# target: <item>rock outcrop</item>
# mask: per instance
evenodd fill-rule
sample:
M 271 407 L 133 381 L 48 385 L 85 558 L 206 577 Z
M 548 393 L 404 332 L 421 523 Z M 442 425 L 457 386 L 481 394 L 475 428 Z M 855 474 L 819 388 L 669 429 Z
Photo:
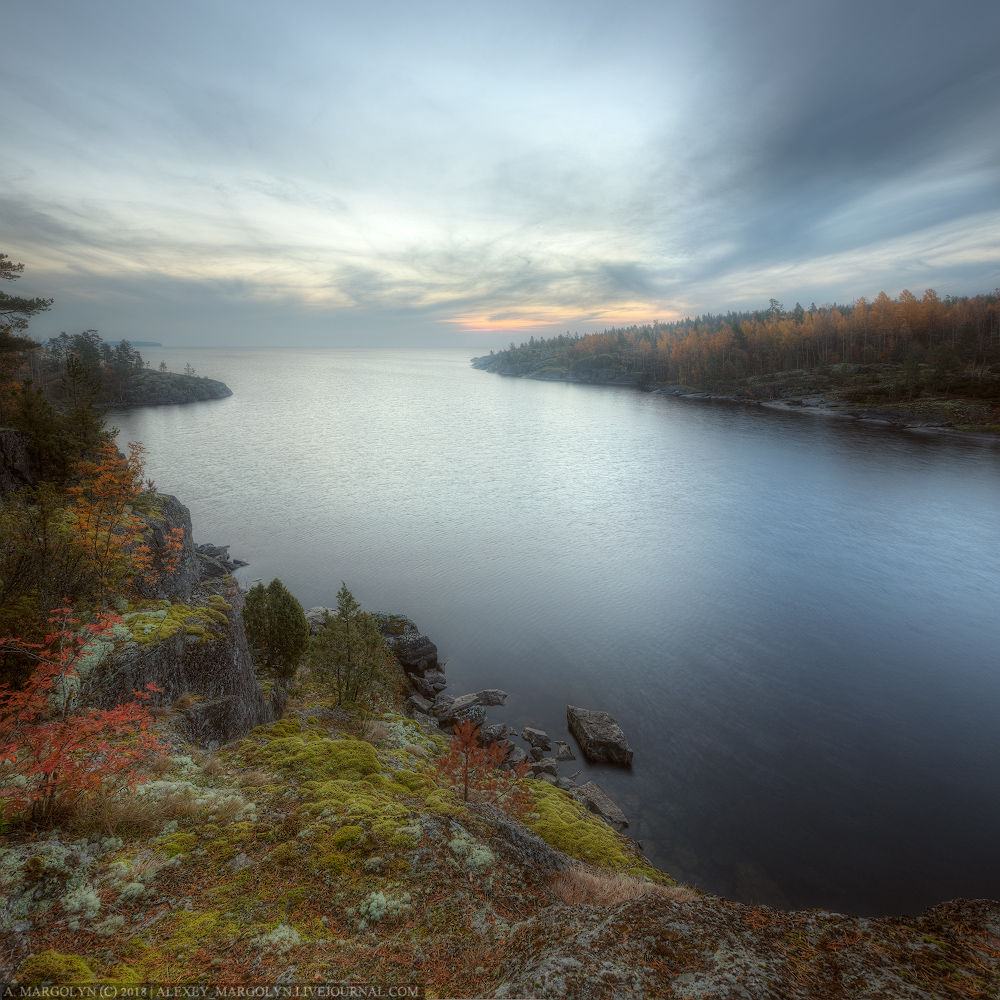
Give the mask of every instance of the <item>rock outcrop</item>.
M 387 644 L 393 651 L 399 663 L 408 674 L 418 674 L 423 675 L 438 668 L 438 654 L 436 645 L 425 635 L 421 634 L 414 623 L 404 616 L 378 613 L 373 616 Z
M 232 395 L 232 391 L 221 381 L 195 376 L 173 373 L 146 370 L 138 373 L 134 376 L 125 405 L 136 406 L 173 405 L 224 398 Z
M 606 822 L 617 828 L 627 827 L 630 822 L 617 804 L 597 782 L 589 781 L 575 789 L 576 796 L 593 812 Z
M 569 729 L 578 741 L 585 756 L 592 762 L 621 764 L 627 766 L 631 765 L 633 754 L 618 723 L 606 712 L 589 710 L 572 706 L 567 706 L 567 716 Z
M 165 708 L 181 703 L 189 737 L 202 744 L 225 743 L 243 736 L 252 728 L 281 718 L 286 698 L 284 689 L 276 685 L 267 693 L 256 678 L 241 615 L 243 595 L 233 578 L 206 571 L 205 552 L 198 552 L 192 541 L 190 511 L 173 496 L 159 495 L 157 513 L 145 516 L 149 527 L 145 537 L 153 554 L 153 570 L 162 569 L 168 556 L 167 541 L 172 531 L 182 529 L 181 550 L 173 572 L 160 575 L 155 585 L 147 588 L 145 596 L 157 603 L 126 614 L 116 650 L 105 659 L 100 650 L 94 652 L 95 663 L 87 673 L 84 692 L 88 703 L 106 709 L 132 699 L 134 693 L 152 683 L 162 690 L 151 698 L 150 706 Z M 199 546 L 227 557 L 229 547 Z

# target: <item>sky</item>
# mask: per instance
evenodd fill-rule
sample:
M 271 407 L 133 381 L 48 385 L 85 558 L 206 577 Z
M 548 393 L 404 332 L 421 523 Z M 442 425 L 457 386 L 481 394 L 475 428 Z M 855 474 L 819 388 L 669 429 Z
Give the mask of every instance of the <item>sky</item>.
M 4 55 L 0 65 L 0 250 L 26 265 L 17 293 L 53 297 L 56 305 L 31 323 L 36 339 L 96 327 L 106 339 L 153 340 L 172 346 L 504 346 L 511 340 L 766 305 L 773 296 L 789 307 L 935 288 L 941 296 L 993 291 L 1000 279 L 1000 3 L 989 1 L 705 0 L 695 2 L 334 2 L 36 0 L 3 4 Z

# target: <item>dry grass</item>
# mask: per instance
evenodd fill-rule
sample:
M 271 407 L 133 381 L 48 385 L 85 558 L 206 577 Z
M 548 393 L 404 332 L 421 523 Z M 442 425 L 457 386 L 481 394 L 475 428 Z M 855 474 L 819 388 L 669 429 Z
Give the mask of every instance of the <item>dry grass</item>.
M 415 745 L 407 745 L 403 748 L 404 752 L 408 753 L 419 758 L 424 758 L 428 755 L 426 751 L 423 747 Z
M 147 835 L 160 830 L 167 823 L 173 820 L 194 820 L 202 814 L 202 810 L 196 805 L 190 794 L 178 791 L 159 797 L 126 793 L 88 797 L 76 803 L 66 821 L 66 826 L 78 833 L 91 833 L 98 832 L 104 835 Z
M 239 776 L 238 782 L 241 787 L 254 787 L 274 784 L 275 780 L 274 776 L 265 771 L 253 769 L 242 771 Z
M 214 756 L 208 756 L 199 762 L 203 773 L 210 776 L 217 776 L 224 773 L 225 769 L 224 765 L 218 757 Z
M 691 902 L 698 898 L 692 890 L 677 886 L 663 886 L 629 875 L 588 871 L 582 868 L 571 868 L 557 874 L 552 883 L 551 889 L 567 905 L 586 904 L 600 906 L 611 906 L 652 895 L 670 899 L 680 902 Z
M 388 736 L 390 731 L 385 725 L 380 722 L 371 720 L 364 723 L 361 730 L 363 739 L 373 744 L 378 744 Z
M 151 774 L 158 777 L 172 770 L 175 766 L 171 758 L 165 754 L 155 754 L 150 757 L 146 763 L 146 767 Z

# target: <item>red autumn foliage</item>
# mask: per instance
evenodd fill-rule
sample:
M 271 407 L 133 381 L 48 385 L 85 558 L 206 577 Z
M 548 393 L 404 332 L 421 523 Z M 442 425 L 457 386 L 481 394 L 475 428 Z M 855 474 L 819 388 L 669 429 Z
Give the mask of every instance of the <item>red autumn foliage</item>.
M 109 637 L 121 618 L 103 613 L 92 622 L 84 625 L 69 606 L 53 610 L 49 620 L 52 630 L 41 643 L 28 643 L 18 639 L 0 639 L 0 644 L 12 645 L 39 663 L 26 686 L 17 691 L 0 684 L 0 812 L 5 820 L 28 813 L 33 821 L 44 822 L 87 795 L 130 788 L 144 780 L 134 767 L 165 748 L 149 730 L 153 719 L 147 707 L 136 701 L 107 710 L 77 711 L 78 664 L 90 643 Z M 145 692 L 135 691 L 136 699 L 148 699 L 157 688 L 151 683 Z
M 138 578 L 152 580 L 152 552 L 143 537 L 148 525 L 136 512 L 149 502 L 150 492 L 144 483 L 145 449 L 138 443 L 129 443 L 129 457 L 122 461 L 114 444 L 103 441 L 94 460 L 79 463 L 76 468 L 77 482 L 68 489 L 74 534 L 98 578 L 102 602 L 119 587 L 130 588 Z M 182 533 L 176 529 L 167 540 L 167 559 L 173 558 L 173 569 L 180 557 Z
M 497 741 L 484 748 L 480 743 L 480 728 L 468 720 L 454 726 L 448 754 L 438 762 L 439 770 L 456 780 L 462 791 L 464 801 L 482 801 L 496 802 L 518 815 L 525 811 L 528 797 L 522 781 L 530 767 L 526 761 L 506 771 L 499 769 L 507 758 L 508 746 L 507 741 Z

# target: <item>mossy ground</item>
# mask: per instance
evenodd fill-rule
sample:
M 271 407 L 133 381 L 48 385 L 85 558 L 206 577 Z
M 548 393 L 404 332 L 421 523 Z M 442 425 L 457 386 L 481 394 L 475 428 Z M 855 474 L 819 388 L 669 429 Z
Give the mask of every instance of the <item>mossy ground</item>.
M 86 886 L 94 888 L 88 916 L 71 927 L 62 898 L 64 883 L 52 887 L 48 911 L 33 913 L 32 950 L 38 953 L 23 974 L 39 975 L 42 951 L 60 954 L 68 975 L 83 976 L 87 969 L 102 982 L 195 981 L 228 976 L 272 977 L 293 963 L 298 981 L 406 975 L 442 995 L 470 994 L 478 988 L 511 926 L 553 901 L 548 874 L 501 857 L 488 811 L 461 801 L 434 764 L 447 742 L 394 711 L 363 723 L 353 711 L 332 707 L 323 691 L 303 691 L 286 717 L 209 756 L 181 743 L 165 718 L 159 722 L 176 748 L 141 794 L 152 804 L 167 797 L 183 797 L 190 808 L 150 834 L 108 842 L 87 870 Z M 567 793 L 540 785 L 531 824 L 543 837 L 592 865 L 635 870 L 646 869 L 624 839 L 575 804 Z M 6 870 L 9 887 L 26 888 L 45 839 L 26 836 Z M 189 607 L 163 604 L 158 629 L 191 618 Z M 132 630 L 146 627 L 146 613 L 128 619 Z
M 550 871 L 530 852 L 513 847 L 491 806 L 461 802 L 434 764 L 445 742 L 394 712 L 364 723 L 350 711 L 332 707 L 321 692 L 300 692 L 287 716 L 210 756 L 182 743 L 164 719 L 158 723 L 175 744 L 144 793 L 150 806 L 173 802 L 173 818 L 140 835 L 50 831 L 9 836 L 0 850 L 0 895 L 14 901 L 0 915 L 0 933 L 31 927 L 4 975 L 25 982 L 272 982 L 283 972 L 298 982 L 363 981 L 424 984 L 430 996 L 599 996 L 621 985 L 640 997 L 675 996 L 687 977 L 720 968 L 717 958 L 734 941 L 762 949 L 748 968 L 757 976 L 773 960 L 782 986 L 758 995 L 817 995 L 800 989 L 813 970 L 824 975 L 834 947 L 867 948 L 874 935 L 835 915 L 822 921 L 675 891 L 669 876 L 650 867 L 631 843 L 586 811 L 567 792 L 533 781 L 524 824 L 591 874 L 626 873 L 658 884 L 661 895 L 615 906 L 567 905 Z M 918 931 L 890 923 L 873 946 L 884 978 L 886 955 L 914 982 L 948 981 L 948 991 L 927 996 L 985 996 L 986 972 L 976 972 L 948 925 L 933 924 L 934 944 L 911 950 Z M 984 970 L 1000 968 L 987 946 L 973 954 Z M 968 939 L 978 941 L 967 919 L 957 924 Z

